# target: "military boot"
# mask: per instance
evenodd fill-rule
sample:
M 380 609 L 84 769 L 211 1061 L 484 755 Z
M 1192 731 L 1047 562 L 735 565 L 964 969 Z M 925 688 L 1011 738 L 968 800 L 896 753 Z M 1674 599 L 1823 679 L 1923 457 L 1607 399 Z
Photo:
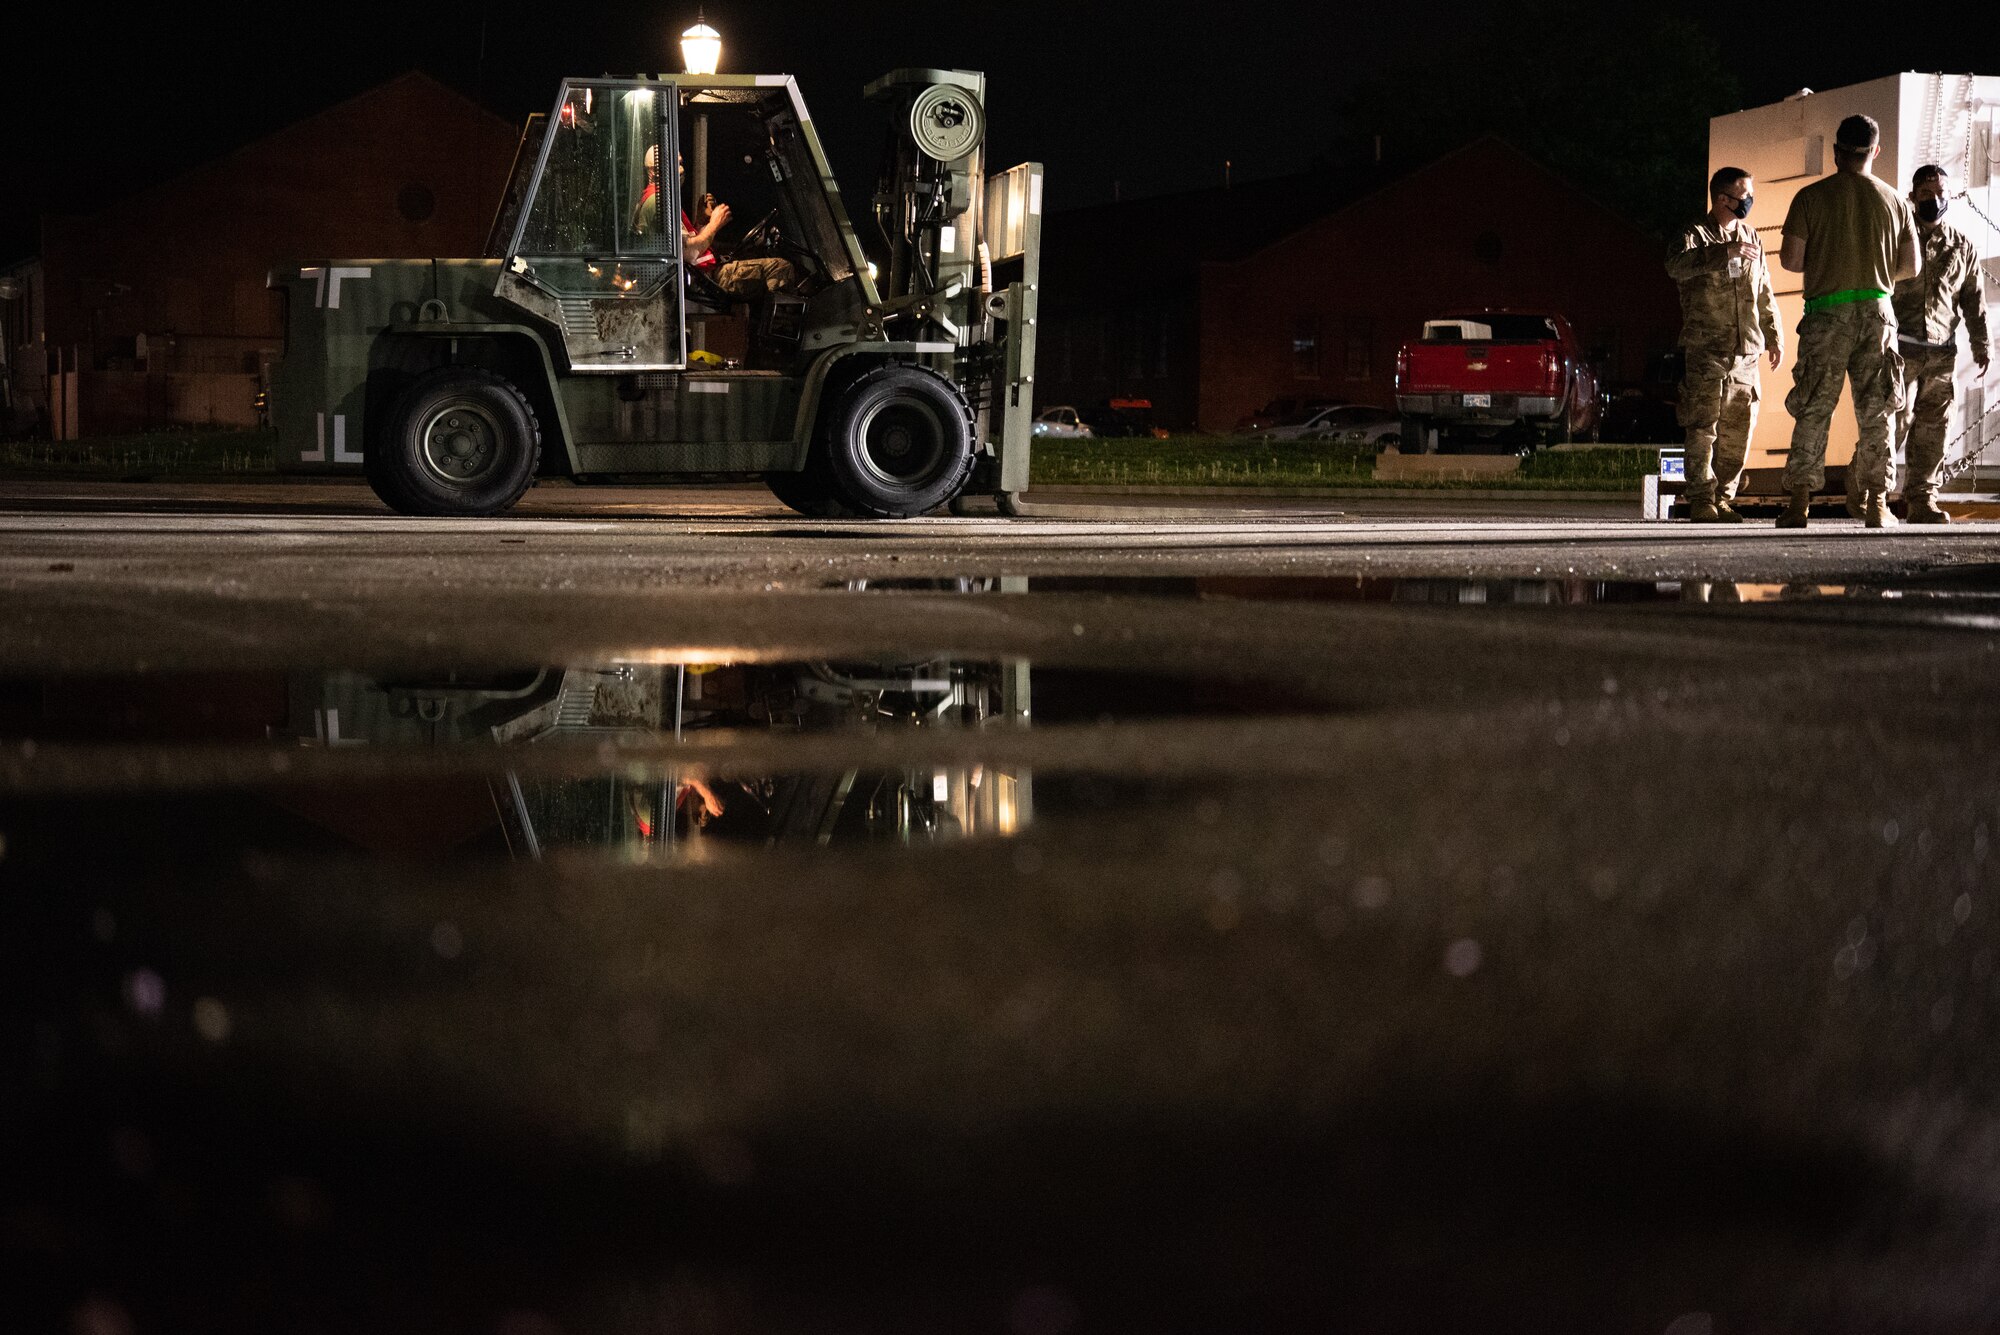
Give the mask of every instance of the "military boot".
M 1718 497 L 1714 504 L 1717 522 L 1728 523 L 1744 523 L 1743 515 L 1732 506 L 1730 498 L 1726 497 Z
M 1780 528 L 1806 528 L 1808 523 L 1808 515 L 1812 494 L 1811 487 L 1793 487 L 1789 493 L 1790 499 L 1788 507 L 1777 519 L 1776 526 Z
M 1871 491 L 1865 505 L 1865 527 L 1873 529 L 1893 527 L 1897 526 L 1898 521 L 1890 510 L 1885 495 Z
M 1861 520 L 1865 518 L 1868 494 L 1860 485 L 1858 472 L 1851 464 L 1846 472 L 1845 508 L 1852 519 Z
M 1951 522 L 1950 516 L 1938 506 L 1933 496 L 1919 492 L 1907 497 L 1906 522 L 1912 524 L 1947 524 Z
M 1718 509 L 1715 504 L 1705 500 L 1697 500 L 1689 502 L 1689 520 L 1693 523 L 1712 523 L 1721 522 Z

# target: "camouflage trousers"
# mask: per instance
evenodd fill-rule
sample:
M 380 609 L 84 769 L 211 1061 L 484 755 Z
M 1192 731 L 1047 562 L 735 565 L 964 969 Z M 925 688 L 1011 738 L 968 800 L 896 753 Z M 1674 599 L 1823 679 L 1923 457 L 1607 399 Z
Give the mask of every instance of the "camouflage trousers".
M 1685 350 L 1684 373 L 1679 393 L 1679 420 L 1686 432 L 1684 498 L 1691 504 L 1735 497 L 1757 417 L 1760 392 L 1758 369 L 1759 354 L 1737 355 L 1691 347 Z
M 1887 493 L 1890 467 L 1890 442 L 1899 393 L 1902 360 L 1895 346 L 1895 325 L 1887 300 L 1849 303 L 1806 315 L 1798 327 L 1799 341 L 1792 388 L 1785 403 L 1795 422 L 1782 481 L 1786 490 L 1823 487 L 1828 430 L 1845 379 L 1851 381 L 1859 436 L 1851 469 L 1861 489 Z
M 1905 458 L 1902 491 L 1906 499 L 1922 496 L 1934 499 L 1938 489 L 1949 423 L 1956 398 L 1956 349 L 1915 348 L 1904 345 L 1901 404 L 1896 430 Z
M 796 270 L 790 261 L 780 258 L 755 258 L 724 263 L 713 273 L 715 284 L 733 296 L 746 299 L 788 291 L 796 285 Z

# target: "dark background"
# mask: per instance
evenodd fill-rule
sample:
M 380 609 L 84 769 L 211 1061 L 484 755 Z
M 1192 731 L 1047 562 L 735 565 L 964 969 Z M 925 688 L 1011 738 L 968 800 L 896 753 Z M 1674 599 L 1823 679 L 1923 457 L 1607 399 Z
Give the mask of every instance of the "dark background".
M 2000 29 L 1952 8 L 1953 22 L 1886 24 L 1878 35 L 1827 9 L 1780 19 L 1746 5 L 1667 3 L 1640 11 L 1557 0 L 1496 4 L 1403 3 L 1383 6 L 956 4 L 717 2 L 706 13 L 725 38 L 724 70 L 797 74 L 847 189 L 864 188 L 878 152 L 879 123 L 857 100 L 863 82 L 901 64 L 985 69 L 990 78 L 992 164 L 1038 158 L 1048 165 L 1053 208 L 1220 183 L 1226 159 L 1240 181 L 1372 156 L 1377 133 L 1393 161 L 1429 156 L 1486 129 L 1500 131 L 1640 221 L 1659 227 L 1700 203 L 1708 116 L 1777 99 L 1803 85 L 1824 89 L 1909 69 L 2000 69 Z M 533 5 L 505 0 L 355 0 L 317 5 L 112 7 L 81 4 L 0 20 L 8 71 L 0 91 L 0 261 L 34 252 L 39 212 L 89 212 L 416 66 L 462 89 L 513 121 L 547 105 L 561 76 L 678 70 L 677 34 L 695 19 L 695 6 L 678 2 Z

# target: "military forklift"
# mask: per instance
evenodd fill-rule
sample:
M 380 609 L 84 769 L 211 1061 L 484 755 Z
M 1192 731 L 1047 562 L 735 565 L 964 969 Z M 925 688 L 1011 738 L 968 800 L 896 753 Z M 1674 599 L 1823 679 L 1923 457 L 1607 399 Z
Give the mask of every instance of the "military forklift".
M 806 515 L 902 518 L 988 495 L 1009 515 L 1028 484 L 1042 195 L 1039 163 L 986 175 L 983 74 L 906 68 L 869 83 L 863 95 L 888 110 L 891 126 L 865 238 L 852 224 L 795 81 L 788 76 L 675 75 L 565 80 L 550 113 L 530 118 L 482 259 L 328 260 L 272 270 L 267 284 L 286 296 L 286 352 L 271 374 L 276 466 L 283 472 L 362 472 L 390 508 L 407 515 L 481 516 L 509 509 L 542 474 L 588 482 L 626 478 L 762 478 L 784 504 Z M 684 228 L 704 195 L 720 192 L 736 218 L 758 221 L 699 256 L 684 254 Z M 733 267 L 775 277 L 768 283 L 730 282 Z

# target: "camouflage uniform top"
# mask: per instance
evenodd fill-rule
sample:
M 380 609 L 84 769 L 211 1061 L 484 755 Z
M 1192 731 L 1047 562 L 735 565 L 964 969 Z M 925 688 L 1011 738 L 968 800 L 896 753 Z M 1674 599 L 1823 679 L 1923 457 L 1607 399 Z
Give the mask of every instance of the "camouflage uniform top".
M 1666 263 L 1667 273 L 1677 282 L 1683 317 L 1681 346 L 1740 356 L 1758 354 L 1766 348 L 1782 349 L 1784 345 L 1769 273 L 1761 248 L 1739 275 L 1731 276 L 1726 246 L 1737 241 L 1757 242 L 1756 232 L 1741 220 L 1732 220 L 1720 229 L 1705 215 L 1683 230 Z
M 1976 249 L 1963 232 L 1941 223 L 1918 232 L 1923 261 L 1919 275 L 1896 284 L 1892 299 L 1900 335 L 1904 340 L 1941 348 L 1954 343 L 1958 319 L 1962 315 L 1973 351 L 1978 355 L 1988 349 L 1988 334 L 1983 297 L 1983 272 Z

